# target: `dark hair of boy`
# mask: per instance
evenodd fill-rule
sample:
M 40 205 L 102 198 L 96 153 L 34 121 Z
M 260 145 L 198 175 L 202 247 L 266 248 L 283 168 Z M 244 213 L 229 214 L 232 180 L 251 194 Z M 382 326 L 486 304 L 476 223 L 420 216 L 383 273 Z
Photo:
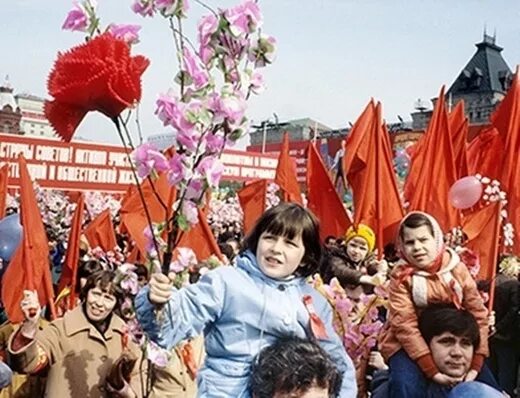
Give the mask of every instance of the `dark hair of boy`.
M 309 340 L 293 337 L 285 337 L 280 339 L 274 344 L 263 349 L 259 354 L 253 365 L 250 382 L 251 391 L 254 398 L 272 398 L 275 394 L 304 393 L 314 386 L 327 389 L 330 397 L 338 396 L 341 386 L 342 376 L 327 353 L 315 342 Z
M 462 309 L 457 309 L 451 305 L 443 304 L 429 305 L 419 316 L 419 329 L 426 343 L 429 344 L 433 338 L 447 332 L 459 337 L 467 337 L 475 349 L 480 344 L 480 334 L 478 325 L 474 317 L 469 311 Z
M 431 222 L 424 214 L 418 213 L 412 213 L 407 216 L 402 223 L 399 232 L 400 237 L 403 238 L 404 228 L 405 227 L 414 229 L 423 226 L 427 226 L 430 233 L 434 237 L 434 230 L 433 226 Z

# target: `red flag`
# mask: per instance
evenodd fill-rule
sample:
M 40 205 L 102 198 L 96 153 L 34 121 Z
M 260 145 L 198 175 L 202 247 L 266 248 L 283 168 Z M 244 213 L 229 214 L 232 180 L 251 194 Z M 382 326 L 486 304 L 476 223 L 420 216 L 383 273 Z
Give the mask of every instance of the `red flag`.
M 199 261 L 207 259 L 212 255 L 216 255 L 221 261 L 223 258 L 222 254 L 213 234 L 213 233 L 206 220 L 205 214 L 198 208 L 198 214 L 199 222 L 187 232 L 184 232 L 177 247 L 187 247 L 193 250 Z
M 501 231 L 501 206 L 500 202 L 495 202 L 468 215 L 463 221 L 463 230 L 469 238 L 465 246 L 472 250 L 479 255 L 480 263 L 480 270 L 478 275 L 478 279 L 493 281 L 496 272 L 499 248 L 499 242 Z M 492 292 L 490 295 L 490 308 L 492 308 Z M 490 286 L 494 286 L 493 282 Z
M 237 192 L 238 198 L 244 215 L 243 222 L 243 226 L 244 234 L 247 235 L 255 225 L 258 219 L 265 211 L 265 204 L 267 189 L 267 180 L 261 179 L 252 182 L 244 186 L 241 190 Z
M 464 101 L 460 100 L 457 104 L 454 110 L 449 115 L 448 119 L 451 135 L 452 133 L 452 144 L 455 163 L 457 174 L 457 180 L 468 175 L 468 170 L 467 151 L 466 144 L 469 124 L 464 112 Z
M 46 233 L 34 193 L 32 182 L 28 171 L 25 158 L 20 154 L 19 159 L 20 189 L 20 218 L 23 229 L 22 240 L 2 278 L 2 298 L 9 320 L 13 323 L 21 322 L 24 318 L 20 308 L 20 303 L 23 297 L 23 290 L 37 290 L 40 303 L 43 307 L 49 303 L 52 318 L 56 317 L 54 305 L 54 297 L 51 279 L 48 242 Z
M 328 173 L 320 155 L 314 145 L 309 145 L 307 161 L 307 191 L 308 207 L 316 216 L 320 221 L 320 232 L 322 240 L 331 235 L 336 237 L 343 236 L 348 228 L 352 223 Z
M 169 185 L 166 173 L 163 173 L 158 179 L 153 182 L 153 187 L 149 180 L 144 181 L 141 185 L 143 195 L 146 206 L 146 211 L 136 186 L 129 190 L 123 199 L 120 211 L 121 217 L 121 223 L 126 229 L 143 256 L 146 252 L 146 246 L 147 242 L 143 232 L 149 225 L 146 213 L 147 209 L 152 222 L 158 223 L 166 221 L 171 215 L 172 207 L 176 194 L 175 188 Z
M 76 209 L 72 219 L 72 223 L 67 242 L 67 250 L 59 284 L 58 292 L 61 292 L 65 287 L 70 287 L 70 294 L 68 299 L 69 309 L 73 309 L 76 302 L 76 294 L 75 289 L 76 285 L 77 269 L 79 260 L 80 242 L 83 221 L 84 203 L 84 195 L 81 193 L 76 203 L 77 203 Z
M 6 206 L 7 190 L 8 184 L 9 168 L 8 164 L 4 164 L 0 169 L 0 219 L 5 218 Z
M 381 111 L 381 103 L 375 105 L 372 99 L 353 127 L 347 140 L 344 162 L 344 170 L 348 181 L 352 187 L 355 212 L 354 213 L 354 226 L 362 223 L 371 227 L 376 232 L 378 252 L 382 256 L 384 245 L 395 240 L 395 235 L 397 227 L 404 214 L 401 204 L 393 167 L 389 140 L 386 129 L 382 124 Z
M 467 149 L 468 169 L 469 175 L 480 174 L 491 179 L 499 179 L 502 168 L 502 164 L 499 160 L 503 158 L 504 144 L 503 139 L 497 129 L 493 127 L 485 129 L 470 142 Z
M 293 202 L 303 205 L 300 188 L 298 184 L 295 167 L 295 163 L 289 154 L 289 140 L 287 131 L 284 135 L 280 153 L 274 182 L 279 186 L 282 192 L 283 200 L 286 202 Z
M 449 190 L 458 178 L 454 160 L 451 136 L 449 128 L 447 111 L 445 106 L 444 89 L 443 85 L 434 109 L 432 117 L 424 137 L 424 141 L 419 146 L 418 151 L 424 152 L 415 156 L 422 159 L 413 191 L 409 190 L 404 192 L 410 196 L 406 198 L 410 203 L 409 210 L 419 210 L 431 214 L 439 223 L 444 232 L 460 224 L 460 212 L 449 203 L 448 196 Z
M 114 228 L 111 218 L 109 209 L 107 209 L 102 212 L 93 220 L 89 224 L 84 230 L 84 234 L 88 241 L 91 248 L 93 249 L 99 246 L 104 252 L 113 251 L 117 244 Z
M 507 208 L 510 219 L 514 226 L 514 240 L 513 253 L 520 253 L 520 218 L 520 178 L 518 168 L 518 155 L 520 152 L 520 84 L 519 67 L 517 67 L 516 73 L 513 79 L 512 84 L 506 96 L 493 114 L 491 118 L 493 124 L 499 132 L 504 142 L 504 149 L 500 156 L 494 161 L 503 159 L 500 175 L 500 181 L 503 189 L 507 194 L 508 203 Z

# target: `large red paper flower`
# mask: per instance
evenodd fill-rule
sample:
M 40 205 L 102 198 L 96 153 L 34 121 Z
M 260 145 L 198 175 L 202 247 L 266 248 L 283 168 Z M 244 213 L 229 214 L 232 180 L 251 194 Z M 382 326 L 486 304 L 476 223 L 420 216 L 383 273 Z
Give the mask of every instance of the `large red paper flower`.
M 63 54 L 59 53 L 53 69 L 49 75 L 48 84 L 48 92 L 55 100 L 45 102 L 45 114 L 56 131 L 64 140 L 69 141 L 80 122 L 89 111 L 98 111 L 111 118 L 115 118 L 124 110 L 140 100 L 141 96 L 141 76 L 149 64 L 149 60 L 142 56 L 130 56 L 130 48 L 128 44 L 121 40 L 114 38 L 110 33 L 105 33 L 80 46 L 75 47 Z

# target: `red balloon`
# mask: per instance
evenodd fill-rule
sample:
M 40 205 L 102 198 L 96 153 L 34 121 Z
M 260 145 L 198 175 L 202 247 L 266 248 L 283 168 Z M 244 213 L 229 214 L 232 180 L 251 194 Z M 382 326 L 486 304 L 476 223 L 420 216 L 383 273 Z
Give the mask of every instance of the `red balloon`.
M 472 207 L 480 200 L 483 189 L 482 183 L 474 176 L 468 176 L 460 179 L 455 182 L 450 189 L 449 194 L 449 201 L 456 209 L 466 209 Z

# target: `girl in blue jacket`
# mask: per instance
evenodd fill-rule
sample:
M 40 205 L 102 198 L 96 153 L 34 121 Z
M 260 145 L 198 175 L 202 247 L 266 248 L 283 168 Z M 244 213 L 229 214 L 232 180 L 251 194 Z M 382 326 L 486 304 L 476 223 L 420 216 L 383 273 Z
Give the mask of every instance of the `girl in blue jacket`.
M 353 364 L 332 326 L 332 311 L 326 300 L 315 290 L 305 282 L 305 278 L 317 271 L 321 253 L 318 222 L 310 212 L 296 204 L 282 204 L 270 209 L 262 215 L 246 240 L 246 248 L 237 258 L 237 267 L 223 266 L 207 273 L 197 283 L 178 290 L 173 288 L 169 278 L 159 272 L 153 275 L 148 287 L 141 290 L 135 301 L 137 315 L 144 329 L 152 340 L 168 351 L 181 341 L 204 333 L 205 339 L 206 359 L 197 376 L 198 397 L 237 397 L 250 398 L 249 379 L 252 364 L 261 349 L 286 336 L 314 339 L 330 354 L 343 377 L 339 398 L 355 398 L 357 391 Z M 156 312 L 163 304 L 166 310 Z

